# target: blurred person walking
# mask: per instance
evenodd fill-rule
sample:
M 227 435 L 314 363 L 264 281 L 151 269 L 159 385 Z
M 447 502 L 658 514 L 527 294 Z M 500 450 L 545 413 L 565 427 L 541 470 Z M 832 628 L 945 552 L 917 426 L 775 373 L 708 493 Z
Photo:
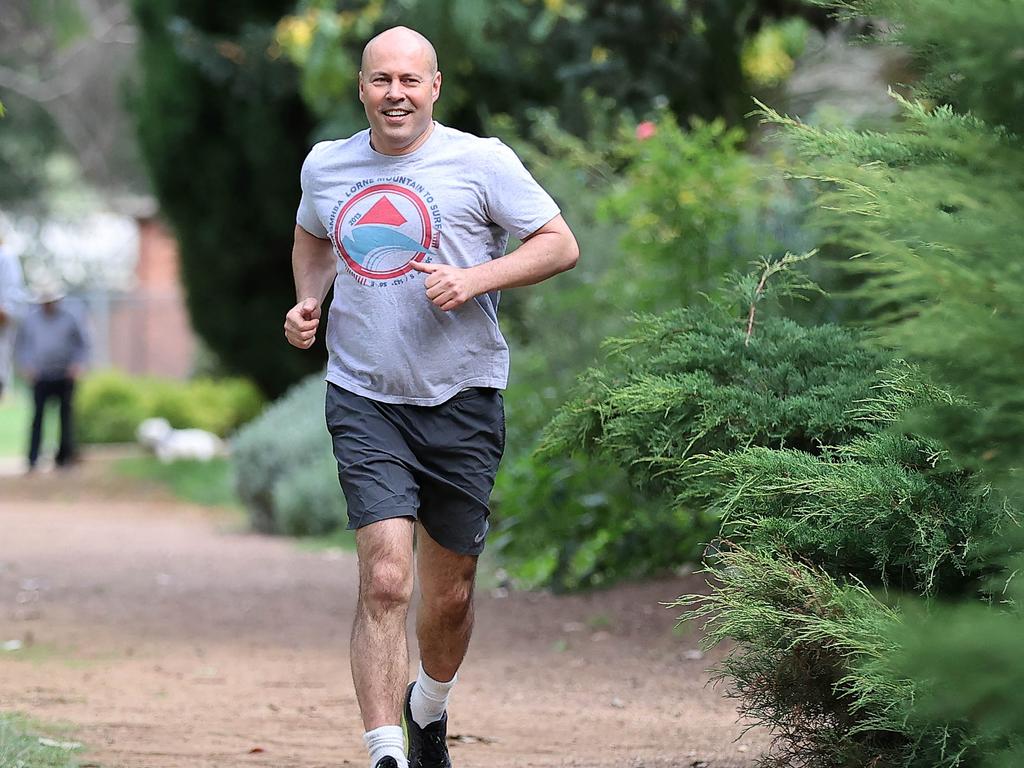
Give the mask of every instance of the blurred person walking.
M 49 400 L 55 399 L 59 402 L 60 424 L 60 440 L 54 463 L 59 467 L 68 467 L 76 457 L 74 438 L 73 401 L 76 380 L 82 375 L 88 358 L 89 348 L 88 336 L 81 320 L 64 305 L 62 292 L 47 288 L 37 295 L 37 304 L 25 316 L 18 328 L 15 345 L 15 362 L 22 376 L 31 384 L 34 406 L 28 457 L 28 472 L 35 470 L 39 457 L 45 408 Z
M 451 764 L 446 742 L 448 697 L 468 647 L 473 624 L 472 597 L 477 563 L 488 530 L 489 498 L 504 445 L 505 429 L 502 395 L 508 377 L 508 347 L 497 325 L 499 290 L 537 283 L 575 266 L 579 246 L 553 200 L 534 180 L 513 152 L 497 139 L 483 139 L 436 123 L 431 116 L 442 82 L 432 44 L 416 31 L 397 26 L 378 35 L 364 49 L 357 87 L 370 127 L 349 138 L 316 144 L 303 164 L 292 260 L 298 303 L 285 315 L 285 336 L 292 345 L 307 350 L 319 331 L 322 303 L 333 284 L 334 292 L 325 335 L 329 355 L 326 415 L 359 561 L 359 595 L 352 629 L 351 667 L 372 768 L 448 768 Z M 421 661 L 416 679 L 410 686 L 406 620 L 416 567 L 421 598 L 416 625 Z M 523 245 L 505 255 L 509 234 L 521 239 Z M 402 714 L 408 734 L 408 756 L 403 747 Z
M 18 258 L 4 247 L 2 238 L 0 238 L 0 401 L 11 384 L 13 352 L 18 323 L 25 311 L 27 304 L 27 297 L 21 268 Z

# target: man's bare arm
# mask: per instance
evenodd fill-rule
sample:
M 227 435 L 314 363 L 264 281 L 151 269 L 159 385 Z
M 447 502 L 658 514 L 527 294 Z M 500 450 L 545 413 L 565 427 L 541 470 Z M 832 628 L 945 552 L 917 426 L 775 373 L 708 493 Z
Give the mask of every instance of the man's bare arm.
M 558 215 L 526 238 L 519 248 L 501 257 L 470 268 L 461 268 L 430 263 L 412 262 L 411 267 L 427 274 L 425 285 L 427 296 L 436 306 L 446 311 L 455 309 L 474 297 L 492 291 L 535 284 L 574 267 L 579 259 L 579 248 L 575 238 L 562 216 Z
M 336 276 L 336 262 L 331 241 L 316 237 L 296 224 L 292 257 L 292 264 L 297 303 L 286 315 L 284 327 L 286 338 L 292 345 L 306 350 L 314 343 L 321 316 L 321 306 Z

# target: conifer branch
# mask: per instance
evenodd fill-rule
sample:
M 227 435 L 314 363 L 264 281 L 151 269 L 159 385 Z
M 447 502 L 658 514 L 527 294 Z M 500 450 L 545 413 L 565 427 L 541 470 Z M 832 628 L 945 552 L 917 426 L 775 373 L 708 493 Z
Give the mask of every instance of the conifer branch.
M 806 260 L 817 253 L 816 249 L 798 256 L 787 252 L 783 258 L 775 261 L 763 258 L 760 263 L 763 269 L 760 279 L 754 291 L 749 309 L 747 326 L 744 346 L 749 346 L 754 327 L 757 303 L 764 294 L 768 280 L 774 275 L 788 270 L 792 265 Z M 816 288 L 809 281 L 803 281 L 799 287 L 808 288 Z

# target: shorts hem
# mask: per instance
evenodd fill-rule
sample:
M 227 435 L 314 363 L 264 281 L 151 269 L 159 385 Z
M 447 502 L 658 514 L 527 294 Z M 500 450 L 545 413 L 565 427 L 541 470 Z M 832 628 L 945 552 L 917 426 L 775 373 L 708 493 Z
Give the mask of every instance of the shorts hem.
M 362 513 L 356 516 L 349 511 L 348 518 L 347 530 L 357 530 L 379 521 L 397 518 L 408 518 L 414 522 L 418 520 L 417 508 L 413 505 L 405 504 L 377 513 L 371 512 L 383 503 L 394 497 L 394 496 L 376 503 Z

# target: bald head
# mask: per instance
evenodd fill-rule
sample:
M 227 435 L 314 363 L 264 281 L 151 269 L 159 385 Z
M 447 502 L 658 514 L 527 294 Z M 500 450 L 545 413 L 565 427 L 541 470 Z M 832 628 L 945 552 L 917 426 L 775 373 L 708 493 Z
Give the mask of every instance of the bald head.
M 372 70 L 375 60 L 379 54 L 388 54 L 396 50 L 400 50 L 404 52 L 417 51 L 421 53 L 427 73 L 431 76 L 437 72 L 438 66 L 436 51 L 428 39 L 419 32 L 403 26 L 398 26 L 383 31 L 369 41 L 364 48 L 361 63 L 361 71 L 366 73 Z

